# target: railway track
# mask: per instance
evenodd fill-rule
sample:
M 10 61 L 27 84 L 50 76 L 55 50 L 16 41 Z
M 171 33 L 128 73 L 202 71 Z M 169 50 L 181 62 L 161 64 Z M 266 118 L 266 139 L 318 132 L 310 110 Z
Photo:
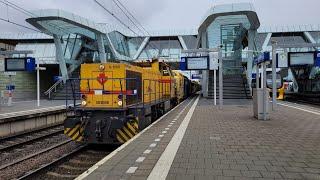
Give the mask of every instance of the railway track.
M 11 150 L 18 147 L 33 143 L 34 142 L 39 141 L 43 139 L 63 133 L 63 126 L 60 124 L 50 127 L 49 127 L 42 129 L 21 134 L 3 138 L 0 139 L 0 152 L 7 151 Z
M 12 136 L 8 137 L 4 137 L 0 139 L 0 169 L 1 179 L 15 179 L 23 175 L 32 169 L 38 168 L 42 165 L 52 161 L 52 159 L 55 159 L 68 152 L 76 148 L 79 144 L 74 143 L 63 134 L 63 125 L 60 124 L 53 126 Z
M 288 101 L 286 102 L 296 103 L 304 105 L 313 105 L 311 106 L 316 107 L 320 108 L 320 103 L 316 102 L 310 101 L 299 99 L 289 99 L 285 101 Z
M 306 96 L 295 94 L 285 94 L 285 101 L 296 103 L 299 103 L 308 105 L 312 105 L 320 107 L 319 95 L 316 92 L 312 95 L 308 94 L 310 95 Z
M 21 180 L 30 179 L 30 180 L 37 179 L 74 179 L 85 171 L 112 151 L 114 147 L 107 147 L 108 150 L 100 148 L 100 149 L 90 147 L 89 145 L 83 145 L 78 147 L 72 151 L 51 162 L 46 164 L 35 170 L 30 171 L 23 176 L 22 176 L 17 179 Z
M 1 166 L 0 165 L 0 170 L 3 170 L 10 167 L 22 162 L 28 160 L 45 153 L 51 150 L 66 144 L 72 141 L 73 140 L 67 140 L 65 141 L 64 141 L 60 143 L 50 147 L 37 152 L 24 157 L 13 161 L 13 162 L 5 164 Z
M 298 101 L 294 102 L 295 101 L 283 101 L 278 103 L 281 105 L 286 105 L 298 108 L 300 108 L 312 111 L 318 113 L 320 113 L 320 107 L 319 105 L 315 105 L 311 103 Z
M 35 152 L 30 153 L 25 156 L 18 155 L 17 154 L 18 158 L 8 159 L 11 161 L 7 161 L 0 166 L 0 171 L 1 177 L 0 179 L 6 180 L 7 179 L 16 179 L 24 175 L 28 172 L 41 167 L 46 164 L 51 162 L 60 157 L 64 154 L 66 154 L 79 147 L 80 145 L 73 142 L 69 139 L 65 138 L 60 138 L 64 135 L 57 137 L 61 140 L 56 140 L 52 143 L 51 143 L 49 147 L 43 146 L 44 148 L 39 147 L 39 144 L 35 145 L 37 149 L 33 151 Z M 16 155 L 16 151 L 13 151 L 11 154 Z

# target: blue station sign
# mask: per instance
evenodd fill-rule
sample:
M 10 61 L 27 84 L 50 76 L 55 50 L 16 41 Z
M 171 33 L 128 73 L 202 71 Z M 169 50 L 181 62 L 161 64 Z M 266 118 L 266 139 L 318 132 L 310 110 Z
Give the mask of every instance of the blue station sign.
M 255 64 L 259 64 L 264 62 L 272 60 L 270 58 L 270 52 L 264 52 L 262 53 L 258 56 L 254 58 L 254 62 Z
M 202 79 L 202 74 L 192 74 L 191 78 L 194 79 Z
M 315 61 L 315 66 L 320 67 L 320 51 L 318 51 L 316 52 Z

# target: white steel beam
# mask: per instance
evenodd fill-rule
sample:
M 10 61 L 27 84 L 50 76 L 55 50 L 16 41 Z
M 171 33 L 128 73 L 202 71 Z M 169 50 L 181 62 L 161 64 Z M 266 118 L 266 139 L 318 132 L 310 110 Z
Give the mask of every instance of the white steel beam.
M 100 32 L 99 34 L 96 34 L 97 38 L 98 45 L 99 57 L 101 63 L 106 63 L 106 58 L 107 60 L 106 55 L 104 43 L 103 36 Z
M 120 60 L 132 60 L 132 58 L 122 55 L 119 53 L 117 51 L 112 43 L 112 42 L 108 34 L 106 34 L 106 36 L 110 45 L 111 48 L 110 48 L 115 57 Z
M 187 50 L 188 49 L 182 36 L 178 36 L 178 40 L 179 38 L 180 43 L 182 46 L 183 50 Z
M 309 32 L 305 31 L 304 33 L 303 31 L 304 35 L 310 43 L 316 43 L 316 42 L 312 36 Z
M 268 33 L 266 38 L 265 39 L 265 40 L 262 46 L 262 51 L 266 51 L 267 49 L 267 47 L 272 35 L 272 33 Z
M 316 42 L 310 33 L 306 31 L 303 32 L 303 33 L 307 40 L 311 43 L 315 44 Z M 316 50 L 318 49 L 316 47 L 312 47 Z
M 55 34 L 53 34 L 55 46 L 56 48 L 56 59 L 59 63 L 60 70 L 62 77 L 65 83 L 68 78 L 68 72 L 65 59 L 63 53 L 62 45 L 61 41 L 61 37 Z
M 134 60 L 138 58 L 143 50 L 146 46 L 150 39 L 150 37 L 145 37 L 139 48 L 133 58 Z

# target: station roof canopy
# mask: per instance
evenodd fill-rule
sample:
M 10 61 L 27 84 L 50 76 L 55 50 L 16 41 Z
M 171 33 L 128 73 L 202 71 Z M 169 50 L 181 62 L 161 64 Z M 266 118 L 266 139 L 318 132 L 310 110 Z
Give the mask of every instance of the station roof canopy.
M 34 17 L 26 19 L 26 21 L 34 26 L 40 30 L 50 35 L 56 34 L 62 36 L 68 34 L 78 34 L 89 37 L 93 39 L 95 38 L 95 33 L 105 33 L 106 29 L 106 26 L 99 24 L 87 19 L 72 13 L 61 10 L 55 9 L 42 9 L 44 10 L 33 11 Z
M 260 22 L 258 17 L 252 4 L 250 3 L 237 3 L 233 4 L 229 4 L 219 5 L 213 7 L 206 13 L 205 17 L 201 23 L 200 28 L 199 26 L 198 32 L 202 32 L 206 30 L 211 23 L 217 18 L 221 16 L 242 15 L 246 15 L 249 21 L 251 26 L 250 29 L 258 29 L 260 25 Z
M 26 19 L 27 22 L 34 26 L 38 29 L 47 34 L 51 35 L 56 34 L 61 36 L 68 34 L 78 34 L 90 37 L 90 38 L 94 38 L 96 33 L 104 33 L 106 34 L 111 32 L 116 31 L 128 37 L 134 37 L 157 36 L 167 36 L 190 35 L 196 35 L 197 33 L 196 29 L 182 30 L 177 30 L 173 29 L 169 30 L 153 31 L 149 31 L 148 34 L 137 32 L 134 33 L 128 29 L 122 28 L 118 26 L 113 24 L 101 23 L 97 23 L 93 21 L 72 13 L 57 9 L 43 9 L 41 10 L 33 11 L 34 16 L 30 18 Z
M 21 40 L 38 39 L 52 39 L 52 37 L 46 34 L 42 33 L 0 33 L 0 39 L 6 39 L 17 40 Z

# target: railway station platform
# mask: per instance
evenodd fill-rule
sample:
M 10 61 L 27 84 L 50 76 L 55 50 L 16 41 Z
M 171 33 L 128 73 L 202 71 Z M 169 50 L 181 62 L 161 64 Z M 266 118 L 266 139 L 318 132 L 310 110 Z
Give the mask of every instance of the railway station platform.
M 34 130 L 48 127 L 53 125 L 62 124 L 65 118 L 66 102 L 64 101 L 57 101 L 41 100 L 39 108 L 37 105 L 37 101 L 28 101 L 14 102 L 11 107 L 4 104 L 0 105 L 0 138 L 15 135 L 20 134 Z
M 32 100 L 28 101 L 23 101 L 13 102 L 11 106 L 9 106 L 6 104 L 1 104 L 0 107 L 0 116 L 1 114 L 10 113 L 14 113 L 23 111 L 27 111 L 40 109 L 45 108 L 58 106 L 62 106 L 66 104 L 67 103 L 63 100 L 42 100 L 41 99 L 40 104 L 39 108 L 37 105 L 37 101 L 35 100 Z
M 277 110 L 273 112 L 269 121 L 257 121 L 253 116 L 251 101 L 227 101 L 221 110 L 213 106 L 213 100 L 196 97 L 186 100 L 132 139 L 118 148 L 81 175 L 76 179 L 152 179 L 181 179 L 185 180 L 194 179 L 320 179 L 320 110 L 315 108 L 308 109 L 308 106 L 298 106 L 288 103 L 279 103 Z

